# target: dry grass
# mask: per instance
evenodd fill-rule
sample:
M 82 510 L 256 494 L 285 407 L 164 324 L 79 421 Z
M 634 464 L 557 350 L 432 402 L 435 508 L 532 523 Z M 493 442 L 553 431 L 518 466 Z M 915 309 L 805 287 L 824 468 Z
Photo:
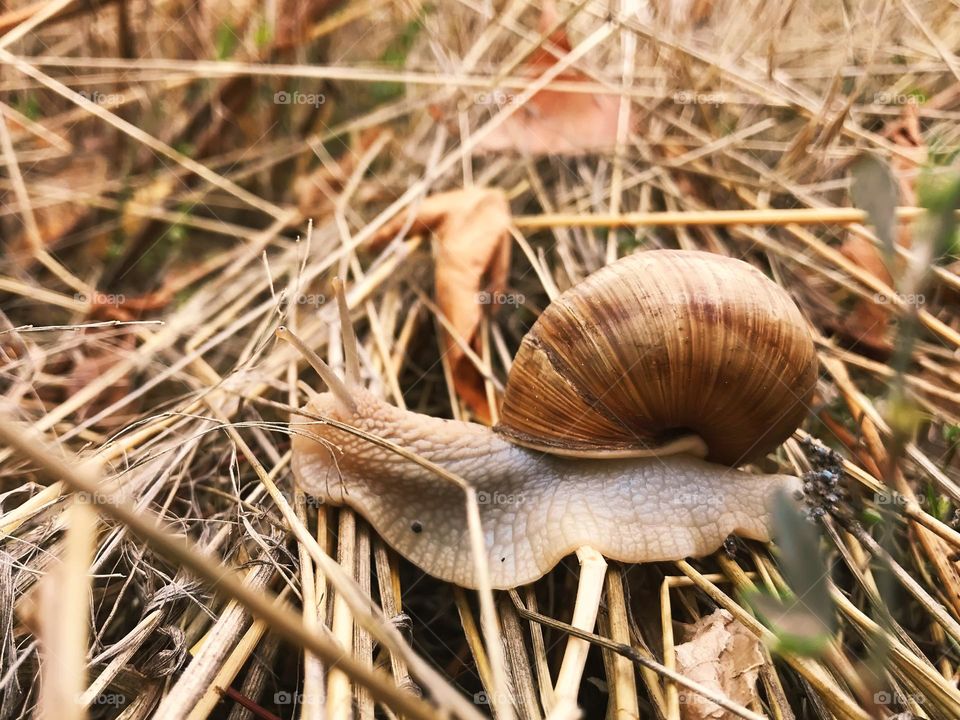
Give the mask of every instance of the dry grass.
M 544 717 L 567 637 L 579 570 L 570 558 L 530 588 L 480 596 L 443 585 L 400 559 L 352 511 L 320 505 L 292 487 L 287 416 L 316 378 L 272 332 L 282 321 L 335 363 L 342 361 L 331 280 L 345 277 L 366 380 L 394 402 L 441 417 L 462 417 L 434 314 L 430 241 L 402 236 L 376 253 L 364 245 L 386 222 L 430 193 L 476 184 L 502 188 L 516 217 L 509 289 L 526 299 L 484 319 L 477 358 L 492 394 L 502 384 L 518 341 L 552 294 L 636 247 L 698 248 L 745 258 L 789 289 L 816 330 L 822 373 L 807 425 L 765 464 L 803 473 L 835 465 L 808 436 L 840 451 L 843 472 L 838 485 L 813 481 L 837 626 L 828 648 L 815 656 L 782 646 L 742 600 L 750 588 L 787 589 L 776 549 L 747 541 L 705 559 L 639 566 L 609 565 L 597 632 L 576 634 L 592 643 L 578 700 L 587 718 L 684 717 L 689 681 L 675 674 L 672 648 L 685 624 L 722 606 L 768 643 L 757 702 L 731 712 L 777 718 L 960 717 L 960 584 L 956 442 L 960 439 L 960 280 L 949 256 L 935 255 L 931 272 L 882 277 L 863 262 L 876 239 L 848 200 L 849 162 L 865 149 L 889 159 L 908 195 L 922 166 L 945 174 L 960 150 L 960 13 L 940 1 L 698 3 L 700 18 L 578 1 L 558 7 L 574 49 L 553 66 L 558 91 L 616 97 L 635 124 L 619 123 L 617 150 L 571 158 L 482 151 L 482 144 L 546 82 L 524 76 L 524 60 L 546 43 L 536 4 L 286 2 L 258 5 L 217 0 L 209 4 L 71 3 L 22 4 L 0 14 L 0 43 L 0 373 L 5 444 L 0 445 L 0 720 L 66 707 L 77 691 L 91 717 L 335 718 L 485 716 Z M 895 126 L 915 95 L 922 147 L 899 141 Z M 924 236 L 907 224 L 918 212 L 901 209 L 902 233 L 922 258 Z M 309 104 L 274 102 L 276 92 L 315 95 Z M 496 87 L 512 100 L 501 106 L 481 103 Z M 87 501 L 102 511 L 92 526 Z

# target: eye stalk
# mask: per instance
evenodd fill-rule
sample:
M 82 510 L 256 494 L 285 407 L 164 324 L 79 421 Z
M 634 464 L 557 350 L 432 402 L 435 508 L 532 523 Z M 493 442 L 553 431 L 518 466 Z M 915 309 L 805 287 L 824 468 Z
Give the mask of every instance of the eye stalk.
M 336 374 L 313 350 L 306 346 L 301 339 L 284 325 L 280 325 L 275 331 L 275 336 L 279 339 L 289 343 L 302 355 L 321 378 L 331 392 L 337 399 L 351 414 L 356 412 L 356 405 L 349 385 Z

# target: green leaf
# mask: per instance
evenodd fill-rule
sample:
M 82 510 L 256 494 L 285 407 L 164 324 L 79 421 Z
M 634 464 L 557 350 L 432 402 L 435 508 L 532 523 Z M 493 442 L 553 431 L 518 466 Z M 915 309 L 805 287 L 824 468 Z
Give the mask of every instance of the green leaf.
M 780 550 L 780 562 L 785 579 L 801 601 L 820 617 L 828 628 L 832 626 L 834 614 L 829 592 L 829 571 L 820 549 L 820 535 L 817 527 L 800 512 L 794 500 L 782 490 L 776 497 L 774 507 L 774 539 Z
M 222 21 L 217 29 L 215 44 L 217 58 L 221 60 L 228 58 L 232 55 L 238 45 L 239 39 L 234 29 L 228 21 Z
M 888 261 L 893 258 L 896 222 L 895 212 L 900 200 L 898 183 L 887 162 L 873 153 L 865 152 L 853 164 L 850 171 L 852 178 L 850 193 L 854 206 L 866 212 L 887 255 Z
M 928 143 L 928 156 L 930 165 L 937 167 L 948 167 L 952 165 L 960 155 L 960 148 L 955 147 L 952 141 L 932 133 Z
M 273 29 L 269 23 L 264 20 L 262 20 L 255 30 L 254 41 L 257 48 L 261 49 L 265 48 L 271 44 L 273 40 Z
M 776 642 L 772 649 L 778 652 L 809 656 L 821 655 L 829 644 L 832 636 L 831 628 L 823 623 L 820 618 L 795 597 L 786 601 L 757 590 L 745 594 L 745 600 L 767 627 L 773 631 L 776 637 Z
M 938 494 L 932 484 L 927 484 L 923 500 L 926 504 L 928 513 L 942 522 L 947 521 L 950 513 L 950 503 L 948 499 Z
M 15 104 L 15 106 L 19 112 L 31 120 L 38 120 L 41 115 L 41 109 L 37 97 L 32 93 L 28 93 L 23 99 Z
M 917 186 L 920 205 L 929 211 L 926 229 L 933 243 L 934 250 L 937 255 L 958 250 L 954 246 L 958 228 L 956 212 L 960 207 L 960 174 L 954 171 L 948 173 L 941 169 L 933 171 L 929 170 L 919 176 Z
M 960 441 L 960 426 L 950 424 L 946 424 L 941 428 L 943 439 L 947 442 L 952 445 Z
M 406 24 L 394 38 L 381 57 L 381 62 L 391 67 L 402 68 L 406 63 L 406 59 L 417 37 L 424 27 L 422 18 L 430 11 L 430 7 L 425 7 L 423 12 L 416 18 Z M 371 94 L 377 102 L 384 102 L 395 99 L 403 95 L 405 88 L 404 84 L 393 82 L 386 81 L 372 83 L 370 87 Z
M 775 541 L 780 551 L 779 561 L 783 574 L 794 594 L 788 601 L 758 591 L 748 594 L 747 600 L 760 618 L 776 634 L 780 650 L 803 654 L 818 654 L 829 642 L 834 630 L 834 610 L 829 591 L 829 572 L 820 549 L 820 537 L 816 526 L 806 519 L 790 496 L 781 491 L 774 501 L 773 522 Z

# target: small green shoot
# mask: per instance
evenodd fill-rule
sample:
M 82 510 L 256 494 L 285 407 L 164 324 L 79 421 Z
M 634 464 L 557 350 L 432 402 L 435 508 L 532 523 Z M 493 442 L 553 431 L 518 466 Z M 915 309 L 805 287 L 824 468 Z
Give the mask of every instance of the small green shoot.
M 852 180 L 850 194 L 854 206 L 865 211 L 883 247 L 888 268 L 893 260 L 896 226 L 896 208 L 899 203 L 899 188 L 896 179 L 886 161 L 873 153 L 865 152 L 852 164 L 850 172 Z
M 782 491 L 774 502 L 774 533 L 776 543 L 780 550 L 780 564 L 783 574 L 793 591 L 792 595 L 783 598 L 758 590 L 747 593 L 745 599 L 776 637 L 776 652 L 813 656 L 821 654 L 831 641 L 835 625 L 834 610 L 829 591 L 829 571 L 820 550 L 820 535 L 816 527 L 798 510 L 795 502 Z

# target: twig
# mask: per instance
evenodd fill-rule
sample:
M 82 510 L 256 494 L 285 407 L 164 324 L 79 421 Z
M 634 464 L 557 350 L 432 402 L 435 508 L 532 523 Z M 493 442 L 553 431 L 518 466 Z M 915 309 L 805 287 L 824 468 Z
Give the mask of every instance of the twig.
M 702 696 L 738 716 L 747 720 L 767 720 L 764 716 L 757 714 L 709 688 L 653 660 L 646 658 L 630 645 L 616 642 L 596 634 L 579 629 L 569 624 L 527 609 L 523 604 L 515 590 L 509 590 L 510 595 L 519 615 L 524 618 L 563 632 L 573 637 L 609 650 L 628 658 L 639 666 L 650 669 Z
M 840 224 L 865 223 L 868 219 L 865 212 L 856 208 L 829 207 L 823 208 L 771 209 L 643 212 L 615 214 L 583 214 L 555 213 L 515 216 L 513 222 L 518 229 L 531 230 L 558 227 L 614 227 L 733 225 Z M 899 221 L 913 220 L 925 214 L 925 209 L 916 207 L 897 207 L 896 216 Z

